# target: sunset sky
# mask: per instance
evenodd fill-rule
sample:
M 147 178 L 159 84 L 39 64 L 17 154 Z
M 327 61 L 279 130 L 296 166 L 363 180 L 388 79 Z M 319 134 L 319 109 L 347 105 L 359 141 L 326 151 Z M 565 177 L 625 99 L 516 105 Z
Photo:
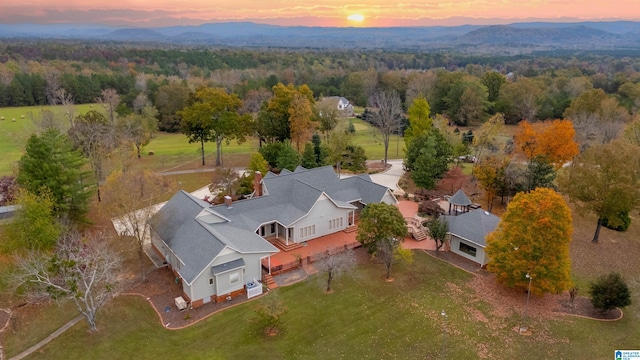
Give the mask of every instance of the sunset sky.
M 213 22 L 244 21 L 278 25 L 326 26 L 363 26 L 367 27 L 481 24 L 493 24 L 528 21 L 631 20 L 640 21 L 640 3 L 636 0 L 443 0 L 409 0 L 405 1 L 373 0 L 348 1 L 344 0 L 125 0 L 1 0 L 0 5 L 0 23 L 98 23 L 103 24 L 147 27 L 177 25 L 196 25 Z

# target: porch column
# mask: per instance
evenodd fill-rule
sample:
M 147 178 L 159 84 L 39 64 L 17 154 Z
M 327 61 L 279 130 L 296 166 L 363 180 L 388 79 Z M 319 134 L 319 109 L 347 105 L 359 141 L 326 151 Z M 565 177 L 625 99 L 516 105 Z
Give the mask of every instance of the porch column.
M 289 228 L 287 227 L 285 227 L 286 230 L 285 231 L 286 235 L 285 233 L 286 241 L 286 245 L 290 245 L 288 244 L 289 236 L 289 230 L 288 232 Z
M 276 223 L 276 232 L 275 236 L 276 234 L 276 239 L 280 238 L 279 237 L 279 224 Z
M 271 255 L 269 255 L 268 260 L 268 274 L 271 275 Z

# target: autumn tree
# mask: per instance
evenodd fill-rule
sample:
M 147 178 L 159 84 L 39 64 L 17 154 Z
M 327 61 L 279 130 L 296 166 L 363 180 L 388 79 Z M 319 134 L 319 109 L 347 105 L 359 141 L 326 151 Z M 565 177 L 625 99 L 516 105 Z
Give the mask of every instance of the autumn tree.
M 353 135 L 348 131 L 347 124 L 343 122 L 337 125 L 329 134 L 327 142 L 327 150 L 328 154 L 327 158 L 330 163 L 335 165 L 339 177 L 341 171 L 343 162 L 348 155 L 348 147 L 353 145 L 352 143 Z
M 295 142 L 296 150 L 300 153 L 301 151 L 301 146 L 309 141 L 318 123 L 312 119 L 313 111 L 311 107 L 311 103 L 306 96 L 298 93 L 293 96 L 288 112 L 289 112 L 289 123 L 291 134 L 291 139 L 294 144 Z
M 15 199 L 17 192 L 18 188 L 15 176 L 9 176 L 3 175 L 5 176 L 0 177 L 0 206 L 4 206 L 12 204 Z
M 46 189 L 37 195 L 22 189 L 18 191 L 16 202 L 19 206 L 12 221 L 5 226 L 5 239 L 1 245 L 3 251 L 10 252 L 24 250 L 49 250 L 54 246 L 61 233 L 62 229 L 55 216 L 54 209 L 55 203 L 50 193 Z
M 149 105 L 141 109 L 141 111 L 133 113 L 118 119 L 118 127 L 120 132 L 125 139 L 134 145 L 136 149 L 137 157 L 141 159 L 141 151 L 144 146 L 148 145 L 151 140 L 158 129 L 158 123 L 157 119 L 158 111 L 153 107 Z
M 119 235 L 131 237 L 138 256 L 142 281 L 146 280 L 144 245 L 150 238 L 150 229 L 147 223 L 157 210 L 155 206 L 160 200 L 162 196 L 175 190 L 175 185 L 169 178 L 158 175 L 146 170 L 130 170 L 126 172 L 115 171 L 107 177 L 103 190 L 105 200 L 103 202 L 102 207 L 113 221 Z
M 254 173 L 258 171 L 265 175 L 269 169 L 269 164 L 267 160 L 263 157 L 261 153 L 257 152 L 256 152 L 251 155 L 251 156 L 248 167 L 249 170 Z
M 600 143 L 607 143 L 618 137 L 625 124 L 630 121 L 630 115 L 626 108 L 622 107 L 615 98 L 609 96 L 601 89 L 593 89 L 583 93 L 574 100 L 564 113 L 565 118 L 572 121 L 576 134 L 577 140 L 583 148 L 589 144 Z
M 568 195 L 570 200 L 574 203 L 579 214 L 591 213 L 597 215 L 597 224 L 594 236 L 592 241 L 597 244 L 603 219 L 607 219 L 608 224 L 613 227 L 622 226 L 619 214 L 629 212 L 637 207 L 640 201 L 640 154 L 635 146 L 622 141 L 615 141 L 608 144 L 599 144 L 591 146 L 575 158 L 572 165 L 559 174 L 558 183 L 562 192 Z
M 73 145 L 67 136 L 54 129 L 49 129 L 40 136 L 32 135 L 27 142 L 24 155 L 20 158 L 18 174 L 16 180 L 19 185 L 31 193 L 39 195 L 49 192 L 54 200 L 54 212 L 57 217 L 68 218 L 72 220 L 82 220 L 87 211 L 89 199 L 94 191 L 90 175 L 84 168 L 87 162 L 78 151 L 73 149 Z
M 489 106 L 487 87 L 482 84 L 476 77 L 466 76 L 454 82 L 450 87 L 444 99 L 446 106 L 444 113 L 458 125 L 465 126 L 483 123 L 487 116 L 487 110 Z
M 579 152 L 578 146 L 575 140 L 575 131 L 571 122 L 567 120 L 554 120 L 531 124 L 527 121 L 520 122 L 518 132 L 515 136 L 515 142 L 516 150 L 522 153 L 531 161 L 536 158 L 543 158 L 557 169 L 573 159 Z
M 505 179 L 505 172 L 510 160 L 503 156 L 490 156 L 474 166 L 473 171 L 474 176 L 485 193 L 485 198 L 487 202 L 488 211 L 492 212 L 493 200 L 503 186 Z
M 306 104 L 312 109 L 315 105 L 315 101 L 313 97 L 313 93 L 307 85 L 302 85 L 296 88 L 293 84 L 285 85 L 279 83 L 273 87 L 273 96 L 266 102 L 262 106 L 258 114 L 256 125 L 256 130 L 261 141 L 271 142 L 291 139 L 292 132 L 291 125 L 291 110 L 296 114 L 302 114 L 307 112 Z M 303 122 L 307 120 L 299 118 Z M 296 129 L 296 131 L 302 131 L 302 129 Z M 307 101 L 302 100 L 303 96 Z M 297 96 L 298 100 L 294 101 Z
M 202 165 L 205 166 L 204 142 L 215 141 L 216 145 L 216 161 L 215 166 L 222 166 L 222 145 L 223 141 L 237 140 L 238 144 L 244 142 L 252 129 L 252 120 L 250 114 L 239 115 L 238 111 L 243 104 L 236 94 L 228 94 L 223 88 L 210 88 L 204 87 L 197 90 L 190 101 L 190 105 L 178 113 L 182 117 L 181 126 L 182 131 L 188 138 L 190 143 L 197 142 L 201 144 Z
M 58 243 L 54 256 L 42 253 L 33 252 L 24 257 L 18 257 L 16 265 L 17 270 L 15 280 L 17 285 L 24 288 L 27 294 L 39 298 L 47 296 L 56 299 L 70 298 L 89 324 L 90 331 L 97 331 L 96 318 L 98 311 L 119 291 L 121 262 L 120 257 L 109 247 L 107 239 L 102 235 L 91 235 L 84 237 L 76 232 L 71 232 L 64 235 Z
M 399 259 L 404 259 L 410 262 L 410 252 L 403 251 L 401 244 L 407 233 L 407 228 L 406 223 L 398 208 L 393 205 L 382 203 L 370 203 L 361 212 L 357 235 L 357 239 L 367 250 L 371 254 L 382 261 L 386 268 L 386 278 L 390 279 L 391 266 Z
M 482 161 L 482 154 L 483 150 L 498 150 L 498 143 L 497 139 L 504 128 L 505 122 L 503 114 L 499 113 L 493 116 L 483 123 L 479 129 L 474 134 L 472 143 L 476 148 L 476 158 L 480 161 Z
M 335 128 L 339 121 L 339 111 L 335 102 L 329 101 L 325 101 L 316 105 L 316 109 L 318 113 L 319 129 L 326 137 L 327 133 Z
M 170 132 L 176 132 L 180 130 L 181 119 L 179 113 L 180 110 L 187 106 L 191 91 L 186 82 L 172 82 L 158 88 L 154 98 L 154 103 L 159 113 L 159 130 Z
M 378 91 L 369 98 L 369 106 L 373 108 L 372 123 L 381 133 L 384 147 L 384 164 L 387 165 L 389 144 L 391 135 L 397 132 L 402 123 L 402 106 L 400 98 L 396 92 L 390 91 Z
M 507 82 L 500 87 L 497 103 L 497 110 L 503 112 L 507 123 L 514 124 L 522 120 L 533 121 L 536 117 L 540 108 L 540 102 L 544 94 L 544 84 L 538 80 L 526 77 L 520 77 L 514 82 Z
M 335 280 L 345 273 L 347 273 L 355 267 L 356 263 L 355 255 L 352 250 L 347 250 L 339 253 L 331 255 L 327 254 L 318 261 L 314 263 L 314 267 L 322 274 L 326 274 L 326 282 L 322 282 L 326 284 L 325 291 L 327 293 L 333 292 L 331 286 L 334 280 Z
M 404 133 L 404 138 L 405 144 L 408 148 L 413 138 L 429 133 L 432 128 L 432 120 L 430 116 L 430 106 L 426 99 L 422 96 L 418 96 L 413 101 L 408 110 L 408 118 L 409 124 Z
M 571 240 L 572 228 L 572 219 L 570 210 L 562 197 L 551 189 L 540 188 L 527 193 L 518 193 L 509 204 L 496 229 L 486 237 L 486 253 L 491 259 L 487 266 L 488 271 L 494 273 L 498 281 L 512 288 L 526 289 L 529 283 L 528 274 L 531 278 L 531 292 L 535 294 L 559 293 L 571 287 L 569 244 Z
M 640 146 L 640 116 L 636 116 L 633 121 L 628 124 L 627 125 L 624 132 L 624 139 L 631 144 L 636 146 Z

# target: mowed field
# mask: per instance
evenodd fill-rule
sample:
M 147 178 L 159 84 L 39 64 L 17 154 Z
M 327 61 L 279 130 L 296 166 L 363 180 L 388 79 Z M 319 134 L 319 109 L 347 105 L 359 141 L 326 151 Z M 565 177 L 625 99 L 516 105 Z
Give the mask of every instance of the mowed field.
M 43 106 L 37 107 L 0 108 L 0 116 L 4 116 L 6 120 L 0 120 L 0 175 L 10 175 L 16 170 L 16 163 L 22 155 L 27 140 L 36 129 L 35 121 L 40 118 L 41 110 L 49 110 L 62 117 L 63 108 L 59 106 Z M 200 143 L 189 143 L 187 137 L 180 133 L 172 133 L 158 132 L 142 152 L 141 166 L 157 171 L 174 171 L 198 169 L 202 168 L 200 149 Z M 364 148 L 368 160 L 382 160 L 384 156 L 384 148 L 381 136 L 377 130 L 361 120 L 353 118 L 353 122 L 356 130 L 352 141 Z M 223 167 L 246 167 L 251 155 L 259 149 L 258 138 L 250 137 L 244 142 L 239 144 L 235 141 L 223 144 Z M 395 136 L 391 136 L 388 154 L 389 158 L 403 158 L 404 142 L 402 138 Z M 209 168 L 215 165 L 215 143 L 205 143 L 205 167 Z M 76 105 L 76 114 L 85 113 L 90 110 L 102 110 L 101 106 L 81 105 Z M 65 121 L 61 123 L 64 129 L 68 126 Z
M 15 169 L 15 163 L 19 160 L 22 155 L 24 147 L 28 139 L 36 128 L 36 123 L 41 117 L 41 111 L 46 110 L 53 112 L 57 118 L 64 118 L 64 108 L 61 106 L 38 106 L 36 107 L 22 107 L 0 108 L 0 176 L 12 174 Z M 102 107 L 96 105 L 86 104 L 75 106 L 75 115 L 83 114 L 91 110 L 95 110 L 102 111 Z M 69 125 L 66 121 L 61 121 L 62 129 L 67 129 Z

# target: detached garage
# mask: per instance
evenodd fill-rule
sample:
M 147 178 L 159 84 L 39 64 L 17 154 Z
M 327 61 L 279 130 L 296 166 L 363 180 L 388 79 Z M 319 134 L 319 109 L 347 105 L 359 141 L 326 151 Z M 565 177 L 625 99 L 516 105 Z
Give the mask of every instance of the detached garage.
M 485 248 L 486 246 L 485 237 L 496 228 L 499 221 L 498 217 L 482 209 L 478 209 L 463 213 L 456 216 L 445 216 L 449 227 L 449 242 L 451 251 L 477 263 L 482 267 L 489 261 L 485 254 Z

